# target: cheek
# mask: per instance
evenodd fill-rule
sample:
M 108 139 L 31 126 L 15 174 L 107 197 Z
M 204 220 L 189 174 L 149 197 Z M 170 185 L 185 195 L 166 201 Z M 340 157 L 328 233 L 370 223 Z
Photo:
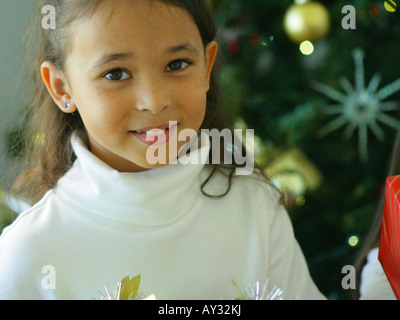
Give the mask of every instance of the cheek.
M 208 86 L 206 82 L 201 79 L 200 84 L 194 89 L 193 94 L 192 101 L 195 101 L 196 105 L 193 109 L 192 112 L 196 114 L 198 122 L 197 122 L 199 126 L 200 126 L 204 119 L 205 113 L 206 113 L 207 103 L 207 98 Z
M 124 106 L 124 103 L 120 97 L 114 94 L 109 93 L 103 89 L 98 88 L 89 86 L 82 86 L 82 88 L 74 97 L 77 106 L 81 114 L 82 118 L 86 118 L 87 122 L 97 122 L 106 123 L 113 120 L 116 116 L 122 113 L 121 107 Z
M 120 128 L 122 124 L 121 113 L 117 107 L 124 105 L 117 100 L 107 99 L 104 97 L 98 95 L 94 96 L 88 95 L 81 98 L 77 103 L 78 109 L 89 135 L 93 136 L 99 139 L 107 139 L 113 137 L 117 133 L 116 128 Z
M 199 77 L 189 83 L 188 81 L 186 88 L 180 90 L 182 99 L 186 102 L 184 104 L 187 112 L 193 114 L 200 114 L 204 112 L 206 107 L 206 102 L 208 87 L 204 77 Z

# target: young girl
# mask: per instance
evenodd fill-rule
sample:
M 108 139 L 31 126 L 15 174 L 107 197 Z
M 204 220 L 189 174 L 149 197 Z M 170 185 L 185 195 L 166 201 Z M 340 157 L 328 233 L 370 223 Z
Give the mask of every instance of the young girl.
M 250 176 L 233 176 L 236 165 L 170 163 L 182 154 L 177 152 L 189 142 L 179 142 L 175 154 L 168 137 L 188 129 L 198 132 L 204 128 L 220 128 L 224 125 L 218 119 L 216 85 L 212 71 L 217 54 L 214 23 L 206 0 L 71 0 L 55 1 L 45 0 L 39 6 L 52 5 L 57 13 L 56 29 L 41 30 L 42 40 L 35 67 L 35 99 L 30 110 L 31 128 L 24 160 L 27 166 L 16 186 L 33 200 L 34 205 L 5 230 L 0 239 L 0 299 L 100 299 L 106 285 L 109 289 L 124 277 L 141 275 L 140 292 L 146 295 L 154 294 L 157 299 L 232 299 L 237 295 L 232 279 L 240 288 L 257 282 L 279 287 L 287 299 L 324 299 L 310 277 L 302 252 L 295 239 L 289 217 L 280 203 L 279 193 L 256 171 Z M 150 146 L 149 139 L 165 145 L 169 151 L 168 164 L 148 164 L 147 155 Z M 208 136 L 196 148 L 190 149 L 189 159 L 203 159 L 212 152 Z

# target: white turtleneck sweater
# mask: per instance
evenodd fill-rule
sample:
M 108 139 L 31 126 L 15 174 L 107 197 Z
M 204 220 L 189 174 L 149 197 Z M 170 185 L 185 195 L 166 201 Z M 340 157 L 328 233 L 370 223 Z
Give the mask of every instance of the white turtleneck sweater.
M 284 298 L 293 299 L 324 299 L 312 281 L 303 255 L 294 237 L 290 220 L 284 208 L 279 204 L 277 192 L 254 175 L 235 177 L 230 191 L 225 197 L 215 200 L 200 193 L 201 184 L 211 171 L 207 165 L 195 164 L 173 164 L 140 173 L 119 173 L 91 154 L 76 135 L 71 140 L 77 159 L 73 166 L 59 182 L 57 187 L 47 193 L 42 200 L 20 215 L 13 224 L 5 229 L 0 238 L 0 299 L 100 299 L 105 292 L 105 285 L 110 291 L 126 276 L 141 275 L 140 292 L 145 295 L 153 294 L 159 299 L 233 299 L 237 296 L 232 280 L 240 287 L 259 281 L 261 285 L 269 279 L 269 289 L 276 285 L 282 289 Z M 227 185 L 227 178 L 219 173 L 207 186 L 207 192 L 214 194 L 223 194 Z M 211 143 L 206 143 L 200 148 L 190 153 L 190 157 L 204 157 L 209 151 Z

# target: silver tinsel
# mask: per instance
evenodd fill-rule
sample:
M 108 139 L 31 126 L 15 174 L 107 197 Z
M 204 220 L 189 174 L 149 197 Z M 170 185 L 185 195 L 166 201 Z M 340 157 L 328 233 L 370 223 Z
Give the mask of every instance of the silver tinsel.
M 237 284 L 233 280 L 232 282 L 235 287 L 237 291 L 237 296 L 236 300 L 284 300 L 283 292 L 280 288 L 276 286 L 272 287 L 272 289 L 268 290 L 269 279 L 262 284 L 258 281 L 251 283 L 247 284 L 243 289 L 240 289 Z

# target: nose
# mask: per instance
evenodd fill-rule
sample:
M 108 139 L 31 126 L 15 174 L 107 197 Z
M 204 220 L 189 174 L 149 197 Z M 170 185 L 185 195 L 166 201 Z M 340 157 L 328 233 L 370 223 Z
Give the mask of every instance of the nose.
M 149 112 L 153 114 L 157 114 L 161 112 L 165 109 L 170 105 L 170 95 L 165 83 L 159 79 L 147 77 L 149 78 L 142 78 L 137 80 L 135 84 L 136 98 L 136 108 L 140 111 Z

